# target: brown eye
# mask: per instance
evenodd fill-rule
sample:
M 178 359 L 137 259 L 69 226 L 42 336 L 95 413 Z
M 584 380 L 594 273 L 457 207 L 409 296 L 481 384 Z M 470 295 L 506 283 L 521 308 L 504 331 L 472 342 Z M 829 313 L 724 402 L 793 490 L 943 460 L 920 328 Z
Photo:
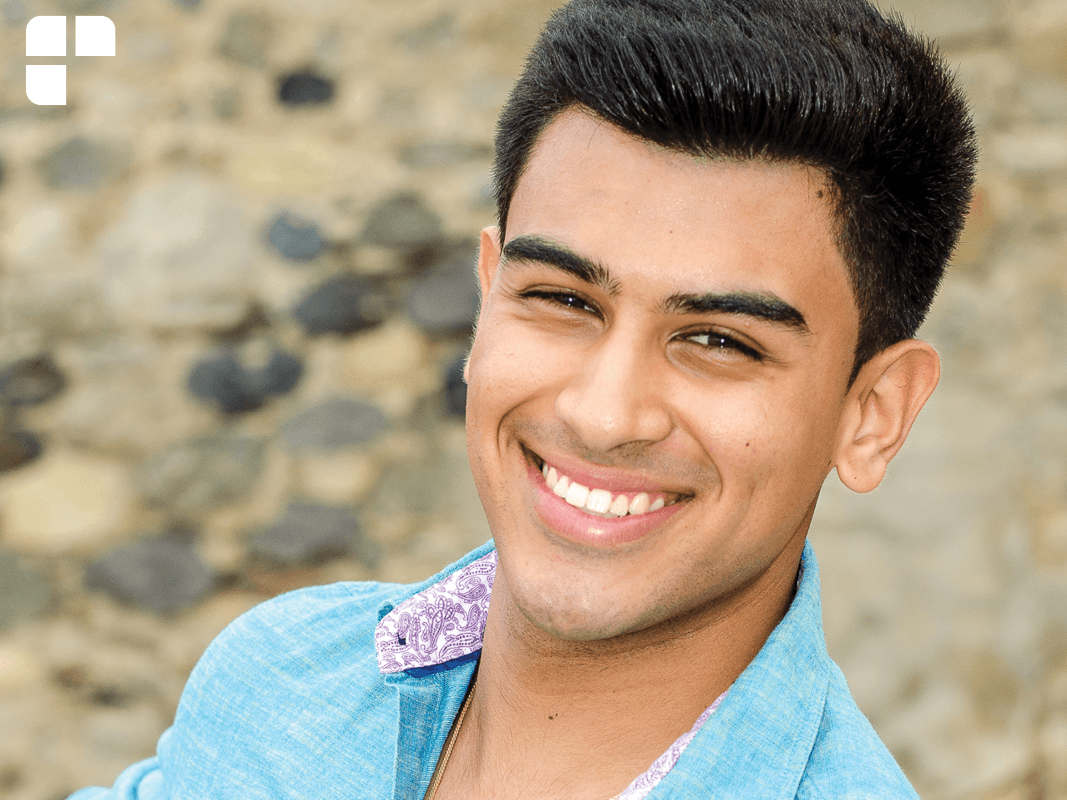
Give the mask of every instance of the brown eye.
M 742 343 L 731 337 L 715 331 L 704 331 L 686 335 L 684 339 L 712 351 L 733 351 L 757 361 L 763 361 L 763 355 L 751 347 Z
M 532 290 L 523 293 L 522 297 L 539 299 L 574 311 L 591 313 L 599 316 L 599 311 L 580 296 L 569 292 L 556 292 L 541 290 Z

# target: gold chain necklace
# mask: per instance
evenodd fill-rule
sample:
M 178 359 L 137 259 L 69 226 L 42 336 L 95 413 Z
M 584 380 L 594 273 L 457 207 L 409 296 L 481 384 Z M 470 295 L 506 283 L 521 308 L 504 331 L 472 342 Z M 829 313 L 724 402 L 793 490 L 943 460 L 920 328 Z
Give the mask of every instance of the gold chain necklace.
M 443 777 L 453 749 L 476 687 L 477 676 L 476 676 L 464 701 L 446 742 L 445 747 L 424 800 L 434 800 L 437 789 Z M 621 793 L 610 798 L 610 800 L 619 800 Z

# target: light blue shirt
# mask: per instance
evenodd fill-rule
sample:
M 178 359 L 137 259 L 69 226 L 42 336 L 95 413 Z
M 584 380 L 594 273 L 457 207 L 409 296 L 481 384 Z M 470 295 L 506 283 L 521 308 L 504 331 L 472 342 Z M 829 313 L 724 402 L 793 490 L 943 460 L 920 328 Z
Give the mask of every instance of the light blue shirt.
M 189 678 L 173 725 L 160 738 L 156 756 L 127 768 L 111 789 L 91 788 L 76 792 L 69 800 L 283 800 L 334 798 L 422 800 L 474 668 L 478 650 L 431 668 L 381 673 L 375 646 L 377 624 L 394 608 L 492 551 L 491 541 L 431 579 L 415 586 L 346 582 L 295 591 L 261 604 L 236 620 L 211 644 Z M 646 797 L 650 799 L 857 800 L 916 800 L 917 795 L 852 699 L 843 675 L 827 654 L 822 628 L 818 568 L 811 546 L 806 543 L 795 597 L 787 614 L 671 768 Z

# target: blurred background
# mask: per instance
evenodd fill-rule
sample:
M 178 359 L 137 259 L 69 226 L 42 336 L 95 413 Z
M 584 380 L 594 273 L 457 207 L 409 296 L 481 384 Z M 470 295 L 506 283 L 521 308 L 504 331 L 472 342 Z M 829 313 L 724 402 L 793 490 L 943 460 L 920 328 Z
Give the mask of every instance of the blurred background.
M 85 784 L 111 784 L 123 766 L 152 754 L 199 653 L 233 617 L 268 597 L 303 585 L 341 580 L 415 581 L 424 578 L 490 537 L 468 472 L 463 437 L 464 393 L 458 370 L 478 300 L 472 271 L 476 234 L 493 219 L 488 174 L 495 117 L 553 0 L 314 0 L 1 0 L 0 5 L 0 651 L 0 799 L 54 800 Z M 853 496 L 830 475 L 811 533 L 821 563 L 828 643 L 861 705 L 926 800 L 1067 799 L 1067 0 L 904 0 L 895 6 L 912 25 L 938 40 L 973 101 L 982 149 L 978 191 L 960 250 L 923 333 L 943 354 L 943 380 L 881 488 Z M 36 15 L 108 15 L 117 25 L 116 57 L 25 57 L 25 25 Z M 26 64 L 67 65 L 67 106 L 34 106 L 25 95 Z

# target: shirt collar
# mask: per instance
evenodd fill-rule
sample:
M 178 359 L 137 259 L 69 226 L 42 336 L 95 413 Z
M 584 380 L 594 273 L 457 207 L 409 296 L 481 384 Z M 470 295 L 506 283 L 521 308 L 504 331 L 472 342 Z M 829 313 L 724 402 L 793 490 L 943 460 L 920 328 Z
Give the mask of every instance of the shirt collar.
M 826 697 L 830 664 L 822 632 L 818 568 L 811 546 L 806 541 L 798 573 L 796 594 L 788 611 L 757 656 L 729 690 L 719 697 L 698 719 L 691 730 L 680 738 L 620 795 L 621 800 L 643 800 L 657 787 L 680 796 L 706 796 L 708 773 L 706 767 L 673 769 L 682 758 L 692 765 L 731 764 L 738 768 L 715 771 L 728 796 L 756 796 L 786 800 L 793 797 L 814 742 Z M 375 635 L 378 664 L 383 674 L 425 669 L 470 656 L 480 651 L 498 556 L 491 541 L 415 589 L 395 607 L 383 606 Z M 713 714 L 721 718 L 715 726 L 704 725 Z M 733 792 L 743 782 L 745 791 Z
M 379 671 L 384 674 L 434 667 L 454 659 L 470 655 L 481 649 L 484 631 L 497 564 L 497 553 L 491 541 L 459 562 L 460 568 L 450 567 L 442 575 L 430 579 L 429 584 L 386 612 L 376 627 L 375 640 Z M 810 544 L 806 543 L 797 578 L 797 596 L 792 605 L 804 607 L 790 610 L 791 617 L 802 613 L 809 626 L 813 621 L 818 627 L 821 641 L 821 611 L 818 600 L 819 586 L 817 567 Z M 803 587 L 806 568 L 812 571 Z
M 759 797 L 763 800 L 793 800 L 823 719 L 833 665 L 827 653 L 822 625 L 818 566 L 811 545 L 806 541 L 801 562 L 796 594 L 786 615 L 772 633 L 756 657 L 734 683 L 716 714 L 716 724 L 706 727 L 680 758 L 679 764 L 730 764 L 732 769 L 718 772 L 711 786 L 698 778 L 700 769 L 675 769 L 663 781 L 668 794 L 687 797 L 694 796 Z
M 380 672 L 386 674 L 430 667 L 477 652 L 481 647 L 497 563 L 497 553 L 494 549 L 401 602 L 379 621 L 375 634 L 376 653 Z

